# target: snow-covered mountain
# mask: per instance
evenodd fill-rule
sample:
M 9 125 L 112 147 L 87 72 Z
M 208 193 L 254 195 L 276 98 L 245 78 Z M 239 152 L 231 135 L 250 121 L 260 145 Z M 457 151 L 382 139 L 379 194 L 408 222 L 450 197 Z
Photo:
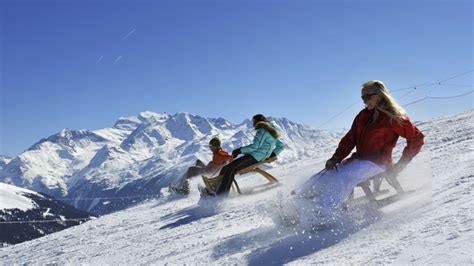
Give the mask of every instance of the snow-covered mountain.
M 70 176 L 87 165 L 90 160 L 99 149 L 106 145 L 114 142 L 94 132 L 83 130 L 77 130 L 64 129 L 59 133 L 41 140 L 32 146 L 26 151 L 11 160 L 0 172 L 0 181 L 55 196 L 63 196 L 67 195 L 67 183 Z M 112 128 L 110 131 L 114 132 Z
M 89 213 L 76 209 L 59 201 L 55 200 L 44 194 L 37 193 L 29 190 L 6 184 L 0 182 L 0 247 L 5 244 L 16 244 L 62 230 L 66 228 L 80 224 L 93 218 Z
M 113 127 L 94 131 L 66 129 L 35 144 L 27 151 L 14 158 L 0 172 L 0 181 L 42 192 L 58 197 L 67 197 L 66 202 L 78 208 L 97 214 L 102 214 L 122 209 L 143 199 L 159 196 L 159 191 L 173 180 L 182 175 L 186 168 L 199 158 L 207 162 L 212 157 L 208 147 L 208 142 L 212 137 L 219 136 L 223 142 L 224 149 L 230 151 L 237 147 L 248 144 L 252 141 L 255 132 L 249 120 L 236 125 L 222 118 L 207 118 L 187 113 L 178 113 L 174 115 L 143 112 L 135 117 L 120 118 Z M 271 119 L 283 133 L 282 141 L 287 145 L 287 149 L 282 153 L 276 165 L 317 156 L 334 147 L 327 144 L 332 143 L 341 135 L 333 132 L 315 130 L 282 118 Z
M 0 170 L 4 168 L 6 164 L 8 164 L 11 160 L 12 158 L 8 156 L 4 155 L 0 155 Z
M 421 151 L 398 178 L 405 190 L 416 190 L 413 194 L 382 208 L 367 205 L 351 208 L 341 217 L 343 222 L 330 229 L 314 232 L 305 228 L 279 225 L 273 218 L 279 201 L 285 201 L 289 192 L 321 169 L 332 150 L 315 157 L 278 165 L 269 171 L 279 179 L 281 184 L 275 188 L 245 195 L 232 194 L 224 199 L 200 200 L 195 190 L 186 198 L 162 197 L 123 211 L 116 212 L 75 227 L 31 241 L 0 249 L 0 260 L 5 264 L 46 264 L 50 263 L 69 264 L 231 264 L 268 265 L 348 264 L 447 265 L 471 265 L 474 234 L 472 227 L 474 202 L 471 197 L 474 186 L 474 139 L 473 134 L 474 110 L 460 114 L 417 124 L 426 136 L 426 143 Z M 238 177 L 242 190 L 247 190 L 266 181 L 256 174 Z M 190 186 L 195 187 L 200 180 L 193 179 Z M 362 195 L 362 191 L 356 188 L 356 197 Z M 384 181 L 381 188 L 389 188 Z

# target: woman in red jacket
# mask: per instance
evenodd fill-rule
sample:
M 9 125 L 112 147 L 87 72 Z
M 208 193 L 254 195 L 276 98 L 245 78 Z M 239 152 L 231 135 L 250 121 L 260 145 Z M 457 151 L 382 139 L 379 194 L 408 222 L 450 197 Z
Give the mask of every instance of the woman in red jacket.
M 424 136 L 411 122 L 403 110 L 390 95 L 384 83 L 373 79 L 363 84 L 361 94 L 366 108 L 355 117 L 351 129 L 341 140 L 334 154 L 326 163 L 325 167 L 328 171 L 323 174 L 316 174 L 302 186 L 298 194 L 303 197 L 313 199 L 324 209 L 331 208 L 339 208 L 347 199 L 355 186 L 373 176 L 388 170 L 397 173 L 402 171 L 405 167 L 420 150 L 424 142 Z M 407 145 L 404 149 L 401 157 L 397 163 L 393 164 L 392 159 L 392 151 L 400 135 L 407 140 Z M 350 157 L 346 158 L 355 147 L 357 149 Z

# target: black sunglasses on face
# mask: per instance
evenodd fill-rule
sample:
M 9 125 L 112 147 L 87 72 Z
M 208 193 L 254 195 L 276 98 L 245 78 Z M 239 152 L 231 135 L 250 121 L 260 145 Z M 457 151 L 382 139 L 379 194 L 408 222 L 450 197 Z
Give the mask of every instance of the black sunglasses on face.
M 361 97 L 363 101 L 367 101 L 371 99 L 372 96 L 376 95 L 376 93 L 372 93 L 368 94 L 365 94 L 361 96 Z

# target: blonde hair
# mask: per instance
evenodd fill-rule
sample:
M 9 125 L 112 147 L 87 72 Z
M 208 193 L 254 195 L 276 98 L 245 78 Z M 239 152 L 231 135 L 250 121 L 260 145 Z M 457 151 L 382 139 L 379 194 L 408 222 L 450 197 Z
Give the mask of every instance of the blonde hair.
M 400 123 L 406 120 L 406 112 L 393 98 L 389 93 L 387 88 L 383 82 L 378 80 L 371 80 L 362 84 L 362 89 L 370 89 L 371 93 L 375 93 L 380 96 L 382 100 L 378 107 L 379 110 L 385 113 L 395 120 Z

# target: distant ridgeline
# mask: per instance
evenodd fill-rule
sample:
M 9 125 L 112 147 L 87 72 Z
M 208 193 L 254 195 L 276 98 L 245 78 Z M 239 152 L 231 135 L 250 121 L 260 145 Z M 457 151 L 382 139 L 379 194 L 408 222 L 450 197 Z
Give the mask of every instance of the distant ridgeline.
M 239 124 L 234 124 L 222 118 L 206 118 L 186 113 L 180 113 L 173 115 L 144 112 L 134 117 L 120 118 L 113 127 L 93 131 L 64 129 L 59 133 L 43 139 L 33 145 L 28 150 L 17 156 L 4 161 L 5 165 L 0 168 L 0 181 L 36 191 L 45 193 L 83 210 L 100 215 L 123 209 L 147 198 L 160 196 L 159 191 L 173 180 L 182 174 L 185 168 L 194 163 L 197 158 L 207 161 L 212 157 L 207 144 L 212 137 L 219 136 L 223 143 L 223 148 L 229 151 L 251 142 L 255 132 L 249 119 Z M 282 133 L 282 141 L 288 146 L 274 165 L 305 158 L 314 157 L 334 149 L 341 134 L 329 131 L 315 130 L 282 118 L 272 119 Z

